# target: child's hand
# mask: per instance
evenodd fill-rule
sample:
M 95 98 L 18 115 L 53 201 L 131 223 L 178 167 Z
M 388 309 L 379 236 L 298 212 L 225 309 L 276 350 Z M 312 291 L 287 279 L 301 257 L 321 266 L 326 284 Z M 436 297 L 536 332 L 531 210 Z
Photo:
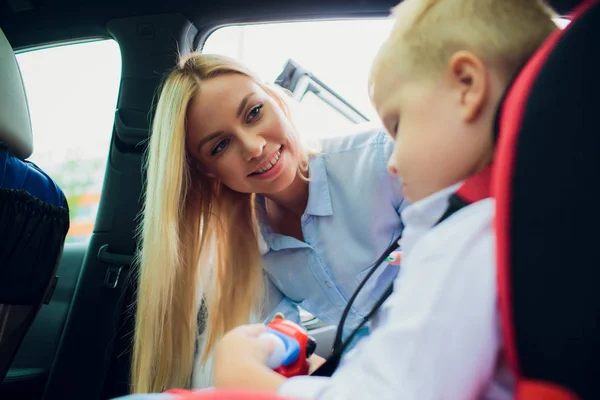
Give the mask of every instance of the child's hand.
M 215 347 L 214 366 L 215 381 L 219 387 L 218 380 L 228 381 L 227 376 L 227 371 L 231 370 L 235 367 L 242 364 L 248 364 L 265 365 L 268 358 L 274 347 L 273 342 L 259 339 L 260 335 L 265 332 L 266 328 L 264 324 L 257 324 L 253 325 L 246 325 L 240 326 L 232 330 L 225 334 Z
M 239 387 L 268 390 L 275 392 L 285 378 L 266 367 L 267 360 L 274 348 L 273 341 L 261 339 L 260 335 L 265 332 L 266 326 L 261 324 L 239 326 L 226 334 L 216 345 L 214 356 L 214 383 L 216 387 Z
M 401 260 L 402 252 L 398 251 L 395 251 L 391 253 L 386 260 L 390 265 L 399 265 L 401 264 Z

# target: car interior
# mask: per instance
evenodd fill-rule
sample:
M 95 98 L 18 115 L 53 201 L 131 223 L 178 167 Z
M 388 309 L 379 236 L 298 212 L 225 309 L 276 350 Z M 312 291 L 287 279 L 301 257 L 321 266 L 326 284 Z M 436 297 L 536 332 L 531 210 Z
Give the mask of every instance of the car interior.
M 327 60 L 327 56 L 334 58 L 330 48 L 319 48 L 319 42 L 309 43 L 308 50 L 316 54 L 314 61 L 300 52 L 290 52 L 307 33 L 282 38 L 274 49 L 268 41 L 249 40 L 273 35 L 267 27 L 330 21 L 345 23 L 385 20 L 397 0 L 307 0 L 287 2 L 268 1 L 257 3 L 229 0 L 217 2 L 110 0 L 0 0 L 0 14 L 0 144 L 8 149 L 5 153 L 43 177 L 46 190 L 51 182 L 54 193 L 65 193 L 48 202 L 71 217 L 70 225 L 63 219 L 57 223 L 65 231 L 50 244 L 43 230 L 34 235 L 44 246 L 31 245 L 25 249 L 39 265 L 18 276 L 13 273 L 24 266 L 4 256 L 0 248 L 0 323 L 10 308 L 27 306 L 12 337 L 0 329 L 0 399 L 109 399 L 129 393 L 130 344 L 132 339 L 136 238 L 143 193 L 144 176 L 142 168 L 157 90 L 164 74 L 174 66 L 178 55 L 208 48 L 210 40 L 222 32 L 223 44 L 234 39 L 225 35 L 227 27 L 237 28 L 235 55 L 250 57 L 240 46 L 260 46 L 283 57 L 265 67 L 274 81 L 290 91 L 296 100 L 309 104 L 307 111 L 319 109 L 326 118 L 339 118 L 345 127 L 377 124 L 374 114 L 364 110 L 367 99 L 355 100 L 354 92 L 342 82 L 331 83 L 337 73 L 349 67 L 349 59 Z M 36 160 L 37 144 L 52 143 L 54 153 L 84 162 L 85 153 L 70 146 L 69 139 L 90 143 L 101 156 L 93 174 L 77 163 L 49 163 L 51 154 Z M 104 68 L 115 70 L 114 101 L 103 106 L 111 124 L 101 126 L 69 110 L 69 104 L 78 104 L 93 116 L 105 85 L 98 75 Z M 118 64 L 109 66 L 98 47 L 65 60 L 59 57 L 27 59 L 31 54 L 109 41 L 117 44 Z M 317 354 L 327 356 L 335 334 L 335 326 L 327 325 L 305 312 L 302 322 L 317 342 Z M 568 24 L 578 0 L 549 2 Z M 58 111 L 60 124 L 44 130 L 44 118 L 38 116 L 46 106 Z M 97 85 L 98 92 L 64 85 L 77 74 Z M 34 88 L 42 80 L 31 77 L 31 70 L 47 70 L 43 78 L 55 86 Z M 99 175 L 97 194 L 90 194 L 88 176 Z M 365 65 L 380 43 L 364 47 Z M 60 135 L 62 130 L 74 133 L 65 142 L 54 140 L 52 134 Z M 19 116 L 21 124 L 9 125 L 19 108 L 26 111 L 28 101 L 30 110 Z M 97 146 L 88 133 L 97 131 L 107 146 Z M 47 104 L 33 102 L 42 88 Z M 80 172 L 76 178 L 64 178 L 63 170 Z M 0 232 L 0 246 L 8 249 L 8 242 Z M 38 189 L 26 188 L 32 196 L 40 198 Z M 318 61 L 332 68 L 318 72 Z M 355 49 L 357 38 L 343 45 Z M 551 331 L 548 319 L 538 324 Z M 369 38 L 370 30 L 356 33 Z M 209 50 L 219 51 L 216 40 Z M 252 28 L 264 31 L 252 36 Z M 23 300 L 28 287 L 32 295 Z M 8 132 L 20 139 L 11 141 Z M 80 229 L 82 239 L 77 239 L 76 230 Z M 77 186 L 86 181 L 86 190 Z M 36 165 L 26 162 L 30 156 Z M 0 181 L 0 193 L 6 182 Z M 68 206 L 57 199 L 67 199 Z M 6 224 L 0 229 L 9 232 Z
M 68 204 L 64 194 L 55 182 L 34 164 L 24 160 L 31 154 L 33 146 L 32 133 L 26 97 L 18 66 L 5 36 L 0 33 L 0 48 L 7 57 L 2 57 L 2 69 L 7 77 L 1 81 L 2 111 L 0 121 L 0 219 L 2 228 L 0 254 L 0 352 L 0 378 L 4 378 L 24 336 L 43 302 L 47 302 L 57 280 L 55 274 L 69 226 Z

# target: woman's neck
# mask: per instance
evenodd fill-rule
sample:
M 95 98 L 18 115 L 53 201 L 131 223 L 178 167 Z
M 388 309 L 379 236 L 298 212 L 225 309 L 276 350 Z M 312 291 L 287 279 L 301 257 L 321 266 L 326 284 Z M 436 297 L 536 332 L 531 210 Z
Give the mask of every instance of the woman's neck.
M 309 186 L 307 181 L 297 174 L 292 184 L 282 191 L 277 193 L 264 195 L 267 202 L 272 201 L 273 205 L 285 212 L 290 213 L 299 219 L 300 219 L 306 208 L 308 202 L 309 190 Z

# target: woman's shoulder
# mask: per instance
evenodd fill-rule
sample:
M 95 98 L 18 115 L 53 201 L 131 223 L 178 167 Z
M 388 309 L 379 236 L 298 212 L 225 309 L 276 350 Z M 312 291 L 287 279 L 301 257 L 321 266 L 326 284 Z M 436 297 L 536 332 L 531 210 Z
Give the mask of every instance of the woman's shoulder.
M 367 126 L 360 126 L 355 128 L 350 132 L 346 132 L 340 135 L 324 138 L 319 141 L 319 149 L 318 153 L 322 155 L 332 155 L 342 153 L 356 153 L 363 152 L 369 148 L 383 145 L 390 140 L 384 129 L 378 126 L 369 125 Z
M 310 165 L 319 164 L 323 165 L 331 177 L 347 178 L 370 179 L 379 176 L 387 176 L 387 163 L 394 147 L 394 143 L 384 129 L 380 127 L 371 126 L 366 129 L 341 136 L 331 137 L 323 139 L 320 148 L 315 157 L 320 159 Z

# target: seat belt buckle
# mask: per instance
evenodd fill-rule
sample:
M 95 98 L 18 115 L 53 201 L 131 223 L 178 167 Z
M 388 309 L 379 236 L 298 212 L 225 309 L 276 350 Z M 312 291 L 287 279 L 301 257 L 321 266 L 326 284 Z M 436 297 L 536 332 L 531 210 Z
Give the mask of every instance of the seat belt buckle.
M 122 266 L 108 266 L 105 274 L 104 285 L 107 287 L 111 289 L 115 289 L 118 285 L 121 272 L 123 268 Z
M 108 243 L 99 248 L 97 257 L 99 261 L 107 265 L 104 280 L 104 285 L 110 289 L 114 289 L 118 286 L 122 270 L 130 266 L 134 260 L 132 255 L 112 253 L 108 249 Z

